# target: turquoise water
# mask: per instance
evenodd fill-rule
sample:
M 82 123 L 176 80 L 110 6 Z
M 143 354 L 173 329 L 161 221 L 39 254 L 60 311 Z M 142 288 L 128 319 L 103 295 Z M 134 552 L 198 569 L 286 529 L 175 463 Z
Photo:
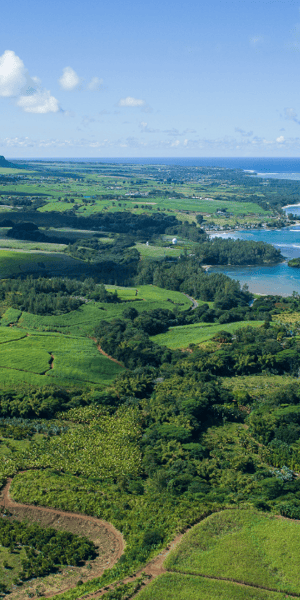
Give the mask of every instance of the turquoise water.
M 251 292 L 261 294 L 277 294 L 283 296 L 290 296 L 295 291 L 300 293 L 300 269 L 295 269 L 288 267 L 287 263 L 282 263 L 278 265 L 263 267 L 248 266 L 238 267 L 212 267 L 208 272 L 214 272 L 223 273 L 234 279 L 240 280 L 241 285 L 247 284 Z
M 263 294 L 277 294 L 285 296 L 291 295 L 293 291 L 300 293 L 300 269 L 289 268 L 286 261 L 277 265 L 269 266 L 214 267 L 210 268 L 209 272 L 216 272 L 223 273 L 231 277 L 240 281 L 241 285 L 247 284 L 251 292 Z M 287 259 L 300 257 L 300 226 L 293 227 L 272 231 L 268 230 L 236 231 L 232 233 L 226 233 L 214 234 L 210 237 L 217 237 L 259 241 L 263 241 L 271 244 L 280 249 L 282 253 Z

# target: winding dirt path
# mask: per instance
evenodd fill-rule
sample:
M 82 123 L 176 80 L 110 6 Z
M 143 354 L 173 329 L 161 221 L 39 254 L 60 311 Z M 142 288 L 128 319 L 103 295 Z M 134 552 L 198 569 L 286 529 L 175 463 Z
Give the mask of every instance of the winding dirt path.
M 45 527 L 52 527 L 85 536 L 94 542 L 100 555 L 93 562 L 93 567 L 91 571 L 87 571 L 83 567 L 71 569 L 72 579 L 66 587 L 66 581 L 61 585 L 54 585 L 55 589 L 48 594 L 49 589 L 45 590 L 44 597 L 49 597 L 69 590 L 76 586 L 76 581 L 82 577 L 83 568 L 84 570 L 84 582 L 102 575 L 105 569 L 111 568 L 120 558 L 124 551 L 125 545 L 125 541 L 121 533 L 110 523 L 100 519 L 86 515 L 39 506 L 15 502 L 11 497 L 9 492 L 12 483 L 12 479 L 8 479 L 6 485 L 0 492 L 0 510 L 7 509 L 12 516 L 18 520 L 27 520 L 33 522 L 38 522 Z M 21 590 L 10 595 L 13 598 L 15 594 L 22 593 Z
M 115 363 L 124 368 L 124 365 L 116 359 L 106 353 L 100 346 L 101 345 L 97 345 L 97 347 L 98 351 L 104 356 Z M 97 344 L 97 339 L 93 337 L 90 337 L 90 339 L 94 341 Z
M 144 586 L 151 582 L 155 578 L 169 571 L 164 568 L 163 564 L 166 559 L 168 555 L 181 541 L 184 533 L 177 536 L 167 547 L 167 548 L 154 558 L 143 568 L 130 577 L 128 577 L 118 582 L 119 585 L 128 583 L 134 581 L 139 578 L 143 575 L 145 575 L 145 579 L 143 583 Z M 84 597 L 85 600 L 91 600 L 95 598 L 99 598 L 103 596 L 109 589 L 111 590 L 116 588 L 116 583 L 114 583 L 89 594 L 85 594 Z M 140 593 L 138 592 L 131 597 L 134 598 Z

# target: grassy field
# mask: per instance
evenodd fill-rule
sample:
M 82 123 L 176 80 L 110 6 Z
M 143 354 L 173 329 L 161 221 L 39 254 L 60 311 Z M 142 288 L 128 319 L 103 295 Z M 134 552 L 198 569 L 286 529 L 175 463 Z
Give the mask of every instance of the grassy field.
M 177 210 L 184 210 L 204 213 L 215 214 L 218 208 L 222 210 L 227 209 L 228 213 L 231 213 L 236 216 L 243 214 L 256 214 L 266 215 L 269 214 L 257 204 L 252 202 L 242 202 L 227 200 L 219 200 L 211 198 L 195 199 L 190 198 L 178 199 L 166 199 L 165 197 L 159 198 L 159 197 L 155 199 L 158 207 L 162 210 L 170 209 Z
M 77 214 L 87 216 L 104 211 L 113 212 L 121 210 L 128 210 L 138 213 L 158 210 L 169 211 L 179 214 L 187 211 L 215 216 L 217 209 L 227 209 L 229 218 L 233 218 L 248 215 L 253 218 L 270 214 L 255 202 L 255 195 L 258 199 L 263 193 L 258 189 L 252 190 L 248 183 L 246 187 L 232 181 L 220 185 L 217 174 L 212 173 L 208 176 L 199 172 L 200 179 L 196 181 L 192 179 L 182 182 L 169 184 L 157 177 L 152 178 L 150 171 L 145 166 L 138 171 L 132 164 L 121 176 L 111 174 L 109 166 L 94 166 L 92 171 L 87 163 L 84 167 L 84 181 L 79 178 L 69 178 L 67 174 L 62 181 L 57 175 L 60 170 L 75 173 L 78 168 L 82 175 L 82 166 L 69 164 L 65 164 L 63 170 L 58 163 L 55 165 L 43 164 L 43 169 L 47 167 L 47 177 L 40 171 L 29 171 L 14 169 L 1 169 L 0 175 L 17 176 L 18 180 L 5 183 L 0 187 L 1 198 L 11 202 L 10 196 L 25 195 L 42 197 L 46 204 L 37 208 L 41 212 L 64 212 L 72 210 Z M 118 166 L 118 171 L 125 168 Z
M 39 385 L 54 383 L 63 385 L 73 383 L 88 383 L 102 386 L 109 385 L 116 375 L 122 371 L 121 367 L 98 352 L 95 342 L 87 336 L 93 336 L 95 327 L 101 320 L 111 320 L 121 315 L 131 301 L 139 312 L 159 308 L 184 310 L 190 307 L 191 303 L 183 294 L 148 285 L 135 288 L 125 288 L 108 286 L 110 290 L 116 289 L 124 302 L 113 304 L 90 302 L 82 305 L 75 311 L 60 315 L 41 316 L 10 308 L 2 315 L 0 322 L 0 383 L 9 384 L 25 383 Z
M 4 327 L 0 329 L 0 345 L 5 344 L 9 342 L 22 339 L 26 337 L 26 332 L 11 328 L 4 328 Z M 15 309 L 8 309 L 12 311 Z
M 269 592 L 264 590 L 247 588 L 230 582 L 211 580 L 199 577 L 174 573 L 166 573 L 157 578 L 141 591 L 137 595 L 138 600 L 238 600 L 281 600 L 291 598 L 285 594 Z
M 172 349 L 183 348 L 187 348 L 190 343 L 199 344 L 211 339 L 220 331 L 226 331 L 232 333 L 237 329 L 247 326 L 258 327 L 262 325 L 263 321 L 242 321 L 238 322 L 225 324 L 207 324 L 199 323 L 171 328 L 165 333 L 151 337 L 151 340 L 161 345 L 164 345 Z
M 226 510 L 219 513 L 215 513 L 191 529 L 183 538 L 182 542 L 169 556 L 165 562 L 165 566 L 168 570 L 190 574 L 212 577 L 230 579 L 243 583 L 267 588 L 293 594 L 300 594 L 300 522 L 280 518 L 251 510 Z
M 108 290 L 113 291 L 117 289 L 119 297 L 126 302 L 112 304 L 114 303 L 107 303 L 89 302 L 80 306 L 77 310 L 61 315 L 40 316 L 24 312 L 20 315 L 20 311 L 11 312 L 15 309 L 8 309 L 2 317 L 0 324 L 6 325 L 17 322 L 19 328 L 41 331 L 53 331 L 80 336 L 93 335 L 95 327 L 101 320 L 105 320 L 109 321 L 117 317 L 121 317 L 124 310 L 131 302 L 138 312 L 162 308 L 171 310 L 176 307 L 180 310 L 186 310 L 191 306 L 191 302 L 184 294 L 159 288 L 151 285 L 134 288 L 123 288 L 115 286 L 106 286 Z M 138 292 L 136 296 L 136 289 Z
M 0 237 L 0 249 L 7 249 L 31 251 L 36 250 L 34 251 L 49 252 L 62 252 L 65 247 L 66 249 L 66 244 L 55 243 L 41 242 L 32 242 L 21 240 L 17 240 L 4 237 Z
M 10 568 L 5 568 L 1 569 L 1 583 L 5 585 L 10 588 L 17 573 L 21 572 L 21 561 L 26 558 L 26 554 L 25 549 L 21 548 L 19 552 L 10 552 L 9 548 L 4 547 L 0 545 L 0 562 L 1 566 L 6 562 Z
M 13 176 L 18 174 L 27 176 L 27 171 L 26 171 L 23 169 L 14 168 L 6 167 L 0 167 L 0 175 L 11 175 Z M 34 171 L 30 171 L 30 175 L 34 174 Z
M 152 285 L 141 285 L 137 287 L 134 287 L 106 286 L 107 290 L 112 291 L 117 290 L 118 294 L 122 300 L 133 300 L 138 302 L 134 307 L 138 309 L 138 304 L 140 300 L 153 305 L 157 308 L 158 302 L 161 308 L 167 308 L 171 309 L 172 305 L 173 304 L 178 306 L 180 310 L 187 310 L 191 305 L 190 300 L 182 293 L 165 289 Z M 142 310 L 150 310 L 150 308 L 145 308 Z
M 0 278 L 10 277 L 24 274 L 29 275 L 33 273 L 43 275 L 67 275 L 73 273 L 80 272 L 86 266 L 82 261 L 76 260 L 64 254 L 56 252 L 55 254 L 47 253 L 31 252 L 8 250 L 0 249 Z
M 91 187 L 86 189 L 91 195 L 96 192 L 98 197 L 93 201 L 85 204 L 83 198 L 77 196 L 75 209 L 78 214 L 83 214 L 86 216 L 105 210 L 112 212 L 125 209 L 138 213 L 153 209 L 154 210 L 158 208 L 163 211 L 170 210 L 176 212 L 184 210 L 185 211 L 199 212 L 214 215 L 217 209 L 224 209 L 236 216 L 248 214 L 255 215 L 268 215 L 268 212 L 255 203 L 251 202 L 242 202 L 229 200 L 219 200 L 212 198 L 194 199 L 191 197 L 179 198 L 167 198 L 164 196 L 155 196 L 154 202 L 138 202 L 134 200 L 119 198 L 121 192 L 115 192 L 116 197 L 115 201 L 99 197 L 99 189 Z M 50 187 L 48 194 L 52 196 L 44 206 L 37 209 L 41 212 L 49 212 L 53 211 L 64 212 L 72 209 L 72 204 L 54 197 L 59 191 Z M 26 189 L 27 193 L 30 188 Z
M 100 354 L 94 342 L 87 338 L 65 336 L 67 335 L 30 332 L 19 329 L 12 329 L 0 328 L 0 382 L 6 383 L 23 381 L 29 383 L 39 383 L 44 385 L 48 383 L 72 383 L 84 382 L 107 386 L 122 369 L 121 367 L 104 356 Z
M 152 245 L 146 246 L 146 244 L 141 243 L 137 243 L 135 246 L 139 252 L 142 258 L 160 258 L 166 256 L 171 256 L 176 257 L 180 256 L 183 252 L 183 248 L 174 245 L 169 247 L 164 247 Z

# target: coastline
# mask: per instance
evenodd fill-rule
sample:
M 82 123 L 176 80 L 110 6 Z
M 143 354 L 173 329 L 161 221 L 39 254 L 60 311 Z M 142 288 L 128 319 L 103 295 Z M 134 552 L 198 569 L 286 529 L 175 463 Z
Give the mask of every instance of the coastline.
M 300 207 L 300 206 L 299 202 L 298 204 L 291 205 L 287 205 L 282 207 L 282 211 L 284 209 L 296 207 Z

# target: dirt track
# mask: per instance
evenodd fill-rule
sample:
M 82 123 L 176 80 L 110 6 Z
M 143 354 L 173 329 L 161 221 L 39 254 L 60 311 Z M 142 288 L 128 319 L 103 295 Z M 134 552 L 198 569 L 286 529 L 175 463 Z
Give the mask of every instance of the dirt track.
M 119 583 L 125 584 L 131 582 L 139 578 L 142 574 L 146 574 L 145 581 L 145 585 L 160 575 L 167 572 L 163 565 L 164 562 L 168 555 L 180 542 L 184 534 L 182 533 L 177 536 L 168 546 L 165 550 L 164 550 L 157 556 L 148 563 L 144 568 L 137 572 L 134 576 L 126 578 Z M 85 595 L 84 598 L 86 600 L 90 600 L 102 597 L 109 589 L 115 589 L 116 584 L 112 584 L 90 594 Z M 133 598 L 136 597 L 138 593 L 131 597 Z
M 120 366 L 124 368 L 124 365 L 116 359 L 109 355 L 102 349 L 100 345 L 97 345 L 97 347 L 98 351 L 104 356 L 108 358 L 110 360 L 114 362 Z M 93 337 L 89 338 L 91 339 L 97 344 L 97 339 Z
M 76 586 L 78 579 L 86 581 L 101 576 L 105 569 L 110 568 L 116 563 L 124 552 L 125 542 L 121 533 L 110 523 L 90 516 L 38 506 L 23 504 L 13 501 L 9 493 L 12 480 L 10 479 L 0 493 L 0 509 L 6 509 L 17 520 L 27 520 L 33 522 L 37 522 L 42 526 L 69 531 L 78 535 L 83 535 L 93 541 L 99 554 L 95 560 L 90 562 L 92 568 L 90 570 L 86 567 L 65 568 L 62 574 L 53 575 L 43 578 L 43 597 L 50 597 L 60 592 L 66 591 Z M 23 588 L 10 594 L 10 599 L 24 598 L 24 592 L 33 591 L 32 586 L 36 587 L 37 583 L 33 584 L 29 582 Z

